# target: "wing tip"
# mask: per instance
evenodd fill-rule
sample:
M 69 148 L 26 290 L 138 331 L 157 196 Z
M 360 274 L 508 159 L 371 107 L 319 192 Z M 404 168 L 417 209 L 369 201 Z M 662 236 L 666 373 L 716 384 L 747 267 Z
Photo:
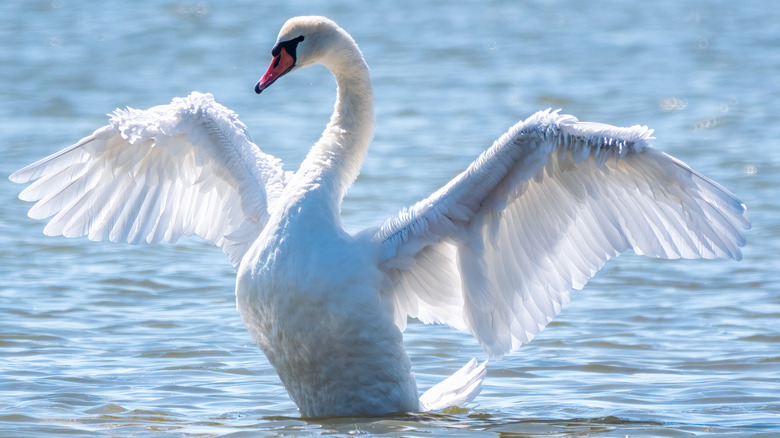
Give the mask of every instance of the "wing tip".
M 32 179 L 28 176 L 30 175 L 25 175 L 29 169 L 29 165 L 23 168 L 16 171 L 7 177 L 11 182 L 19 184 L 23 184 L 28 182 Z

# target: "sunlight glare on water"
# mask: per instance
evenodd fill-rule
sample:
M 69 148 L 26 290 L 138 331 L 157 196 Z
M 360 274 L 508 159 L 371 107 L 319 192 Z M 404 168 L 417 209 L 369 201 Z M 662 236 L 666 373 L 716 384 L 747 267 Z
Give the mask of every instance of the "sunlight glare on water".
M 780 262 L 780 215 L 779 80 L 780 10 L 752 1 L 575 2 L 570 0 L 461 2 L 285 2 L 269 6 L 259 2 L 138 1 L 93 3 L 57 0 L 3 3 L 0 16 L 0 147 L 5 158 L 0 163 L 0 260 L 0 435 L 24 437 L 67 435 L 146 436 L 223 436 L 359 434 L 377 436 L 496 436 L 509 433 L 530 436 L 771 436 L 780 434 Z M 361 175 L 342 207 L 345 226 L 355 232 L 430 194 L 462 170 L 512 124 L 548 106 L 584 119 L 624 126 L 643 124 L 655 129 L 655 145 L 729 188 L 746 203 L 753 225 L 742 261 L 659 261 L 627 254 L 609 263 L 535 341 L 490 366 L 485 386 L 475 405 L 463 410 L 372 418 L 302 419 L 269 363 L 252 342 L 235 309 L 233 268 L 221 252 L 197 239 L 184 239 L 173 245 L 131 246 L 43 236 L 44 223 L 27 218 L 28 205 L 16 199 L 22 188 L 6 180 L 13 171 L 73 143 L 106 123 L 106 114 L 119 107 L 147 108 L 196 91 L 213 93 L 217 101 L 238 112 L 260 147 L 295 169 L 328 120 L 334 98 L 334 80 L 319 66 L 284 78 L 258 98 L 251 88 L 268 64 L 278 30 L 289 16 L 318 13 L 333 18 L 356 38 L 370 66 L 376 94 L 377 134 Z M 411 321 L 404 337 L 421 390 L 447 377 L 473 357 L 486 357 L 470 334 Z

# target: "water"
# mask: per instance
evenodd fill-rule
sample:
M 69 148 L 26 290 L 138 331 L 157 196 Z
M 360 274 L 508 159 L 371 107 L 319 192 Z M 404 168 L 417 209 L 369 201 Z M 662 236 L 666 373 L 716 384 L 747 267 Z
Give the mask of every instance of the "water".
M 596 435 L 601 436 L 775 436 L 780 434 L 780 290 L 778 282 L 780 151 L 780 102 L 780 10 L 752 1 L 581 2 L 560 0 L 534 2 L 347 2 L 98 2 L 10 0 L 0 5 L 0 147 L 4 158 L 0 163 L 0 423 L 1 436 L 103 435 L 108 436 L 227 436 L 356 434 L 394 436 Z M 334 82 L 322 67 L 283 78 L 259 98 L 251 89 L 267 65 L 277 30 L 288 17 L 302 14 L 328 14 L 355 36 L 371 66 L 377 100 L 377 136 L 359 181 L 344 204 L 343 219 L 351 231 L 376 222 L 439 188 L 512 124 L 540 109 L 555 107 L 584 119 L 620 125 L 646 124 L 656 129 L 656 146 L 677 156 L 736 192 L 747 204 L 753 224 L 743 261 L 663 261 L 625 255 L 610 263 L 535 341 L 490 367 L 483 392 L 470 410 L 370 419 L 302 420 L 266 359 L 252 343 L 235 310 L 233 270 L 221 252 L 195 239 L 155 247 L 105 244 L 42 236 L 43 223 L 26 218 L 27 205 L 15 198 L 21 188 L 5 180 L 12 171 L 72 143 L 106 122 L 105 113 L 127 105 L 144 109 L 196 90 L 214 93 L 218 101 L 239 112 L 261 147 L 295 166 L 320 133 L 332 107 Z M 443 379 L 472 357 L 485 357 L 471 336 L 442 327 L 411 323 L 405 335 L 421 389 Z

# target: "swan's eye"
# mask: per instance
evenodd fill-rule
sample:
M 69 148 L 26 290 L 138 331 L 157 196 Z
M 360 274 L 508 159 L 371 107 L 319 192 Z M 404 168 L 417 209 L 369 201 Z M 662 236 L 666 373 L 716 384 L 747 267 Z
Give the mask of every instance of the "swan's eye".
M 273 57 L 277 57 L 281 53 L 281 49 L 284 48 L 295 60 L 296 54 L 296 50 L 297 46 L 300 42 L 304 40 L 304 36 L 302 35 L 290 40 L 278 42 L 272 49 L 271 54 Z

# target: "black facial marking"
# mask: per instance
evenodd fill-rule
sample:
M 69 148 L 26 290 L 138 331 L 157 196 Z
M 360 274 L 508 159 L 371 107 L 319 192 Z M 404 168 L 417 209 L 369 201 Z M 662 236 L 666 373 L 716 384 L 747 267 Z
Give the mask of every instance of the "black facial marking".
M 296 58 L 296 51 L 297 45 L 305 39 L 302 35 L 298 37 L 290 40 L 278 42 L 273 48 L 271 52 L 273 57 L 277 57 L 281 52 L 282 48 L 292 57 L 295 62 Z

